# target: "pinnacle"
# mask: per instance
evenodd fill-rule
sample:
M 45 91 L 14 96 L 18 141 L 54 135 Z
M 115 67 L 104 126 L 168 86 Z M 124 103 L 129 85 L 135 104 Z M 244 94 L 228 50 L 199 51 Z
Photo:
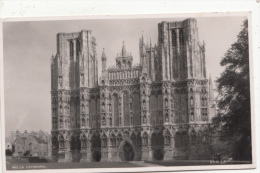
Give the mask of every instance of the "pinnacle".
M 103 50 L 102 57 L 100 58 L 105 59 L 106 58 L 105 49 L 104 47 Z
M 122 52 L 122 56 L 126 55 L 126 51 L 124 43 L 124 42 L 123 40 Z

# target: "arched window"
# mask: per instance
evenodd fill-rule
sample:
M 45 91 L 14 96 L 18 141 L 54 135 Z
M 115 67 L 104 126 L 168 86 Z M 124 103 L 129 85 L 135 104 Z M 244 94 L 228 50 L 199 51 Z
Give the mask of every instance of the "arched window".
M 172 46 L 175 47 L 177 46 L 177 44 L 176 31 L 174 30 L 172 30 Z
M 69 45 L 70 49 L 70 57 L 73 57 L 74 52 L 73 51 L 73 41 L 70 41 Z
M 80 51 L 80 42 L 81 41 L 77 40 L 76 45 L 76 53 L 77 59 L 79 57 Z
M 179 40 L 180 46 L 183 46 L 184 44 L 184 34 L 182 29 L 180 29 L 179 34 Z
M 119 95 L 115 94 L 113 96 L 113 112 L 114 116 L 113 114 L 114 118 L 114 126 L 119 126 L 119 108 L 118 104 L 119 104 L 118 100 L 118 96 Z
M 130 117 L 129 102 L 129 94 L 126 90 L 123 94 L 123 108 L 124 122 L 124 126 L 130 126 Z

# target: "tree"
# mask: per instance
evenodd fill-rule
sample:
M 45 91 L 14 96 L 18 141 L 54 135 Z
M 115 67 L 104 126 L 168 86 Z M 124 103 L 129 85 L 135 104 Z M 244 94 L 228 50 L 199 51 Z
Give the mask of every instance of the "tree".
M 13 153 L 12 152 L 10 149 L 7 149 L 5 150 L 6 156 L 12 156 Z
M 248 22 L 246 19 L 243 23 L 242 28 L 237 38 L 237 41 L 231 45 L 231 48 L 229 48 L 222 59 L 220 65 L 226 67 L 224 71 L 221 75 L 216 81 L 218 94 L 218 103 L 217 105 L 219 110 L 216 117 L 212 119 L 214 127 L 219 129 L 220 135 L 220 141 L 227 143 L 231 149 L 231 155 L 234 159 L 241 160 L 252 160 L 251 133 L 251 122 L 250 99 L 250 87 L 249 62 L 248 29 Z

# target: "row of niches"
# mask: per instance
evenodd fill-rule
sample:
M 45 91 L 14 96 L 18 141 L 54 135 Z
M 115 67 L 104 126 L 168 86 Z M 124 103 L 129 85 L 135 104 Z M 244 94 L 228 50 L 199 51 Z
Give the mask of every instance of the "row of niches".
M 204 133 L 199 133 L 193 132 L 189 134 L 186 131 L 182 132 L 175 132 L 173 136 L 167 129 L 164 134 L 160 133 L 151 133 L 150 135 L 146 132 L 135 134 L 136 133 L 128 134 L 128 138 L 129 138 L 135 148 L 139 148 L 151 146 L 152 147 L 162 147 L 166 146 L 178 148 L 185 148 L 195 144 L 209 144 L 211 140 L 210 134 L 206 132 Z M 92 135 L 89 139 L 86 135 L 74 136 L 66 137 L 61 134 L 57 137 L 53 135 L 52 141 L 52 145 L 54 150 L 59 150 L 66 149 L 71 151 L 84 149 L 91 148 L 118 148 L 124 138 L 126 138 L 125 134 L 117 133 L 119 134 L 110 133 L 108 136 L 105 132 L 97 135 Z
M 108 80 L 124 79 L 139 78 L 140 76 L 140 70 L 138 69 L 124 69 L 126 70 L 114 71 L 109 71 L 108 74 Z
M 186 116 L 178 114 L 178 112 L 174 113 L 171 113 L 171 118 L 167 112 L 165 115 L 165 119 L 163 122 L 163 117 L 160 111 L 156 111 L 158 112 L 152 112 L 151 115 L 151 119 L 148 119 L 148 118 L 145 114 L 141 117 L 141 115 L 139 114 L 132 115 L 134 114 L 129 115 L 130 118 L 130 122 L 126 124 L 123 122 L 122 117 L 123 116 L 119 115 L 118 119 L 113 120 L 112 116 L 110 114 L 110 117 L 106 118 L 103 115 L 102 121 L 101 119 L 102 126 L 109 127 L 127 127 L 140 126 L 141 124 L 141 118 L 143 119 L 143 124 L 150 124 L 153 126 L 161 126 L 165 123 L 169 124 L 182 124 L 196 122 L 207 122 L 208 120 L 208 113 L 206 112 L 202 112 L 200 116 L 195 116 L 193 111 L 191 114 L 190 119 Z M 59 129 L 70 129 L 71 125 L 75 123 L 75 121 L 73 121 L 69 118 L 60 118 L 59 123 Z M 82 128 L 87 127 L 91 127 L 91 125 L 88 116 L 85 118 L 81 118 L 80 125 L 77 125 Z M 53 129 L 57 129 L 58 125 L 57 118 L 52 120 Z M 115 125 L 115 120 L 119 121 L 116 124 L 118 125 Z M 96 121 L 94 118 L 93 121 Z M 100 127 L 99 124 L 98 127 Z
M 134 101 L 139 103 L 142 110 L 152 110 L 152 107 L 158 107 L 157 102 L 159 103 L 161 99 L 162 102 L 162 95 L 151 95 L 151 99 L 147 99 L 149 100 L 147 102 L 144 98 L 140 104 L 140 98 L 139 94 L 135 93 L 133 97 L 139 99 Z M 179 102 L 183 101 L 183 97 L 185 99 L 186 98 L 187 100 L 187 96 L 185 96 L 173 95 L 172 98 L 165 98 L 164 101 L 164 109 L 171 109 L 175 110 L 176 109 L 178 110 L 180 105 L 181 105 Z M 189 103 L 190 107 L 207 107 L 208 105 L 208 100 L 207 95 L 199 95 L 195 96 L 190 96 Z M 122 105 L 117 94 L 113 94 L 113 99 L 111 96 L 106 102 L 102 101 L 101 102 L 101 112 L 114 112 L 111 107 L 115 105 L 115 100 L 116 98 L 118 103 L 119 109 Z M 70 103 L 65 102 L 67 103 L 60 104 L 59 107 L 59 114 L 68 114 L 70 111 Z M 80 107 L 81 113 L 85 113 L 89 111 L 88 103 L 81 103 Z M 129 102 L 128 108 L 131 110 L 133 109 L 133 102 L 132 97 L 128 96 Z M 56 114 L 57 108 L 57 104 L 55 105 L 53 104 L 52 108 L 54 116 Z M 93 98 L 90 101 L 92 102 L 97 99 Z M 163 104 L 160 104 L 161 109 L 163 108 Z M 154 102 L 156 102 L 156 105 L 154 105 Z M 149 109 L 148 105 L 150 105 Z M 120 108 L 119 111 L 120 113 Z

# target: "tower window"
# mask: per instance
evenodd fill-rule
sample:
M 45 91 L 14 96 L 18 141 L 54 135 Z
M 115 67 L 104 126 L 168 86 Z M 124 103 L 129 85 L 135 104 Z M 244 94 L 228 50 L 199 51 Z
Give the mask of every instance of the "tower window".
M 70 57 L 73 57 L 74 52 L 73 51 L 73 43 L 74 42 L 70 41 Z
M 181 46 L 185 45 L 184 44 L 184 36 L 183 31 L 184 30 L 180 29 L 179 34 L 179 41 Z
M 176 31 L 174 30 L 172 30 L 172 46 L 175 47 L 177 46 Z
M 79 57 L 80 51 L 80 42 L 81 41 L 77 40 L 76 45 L 76 53 L 77 59 Z

